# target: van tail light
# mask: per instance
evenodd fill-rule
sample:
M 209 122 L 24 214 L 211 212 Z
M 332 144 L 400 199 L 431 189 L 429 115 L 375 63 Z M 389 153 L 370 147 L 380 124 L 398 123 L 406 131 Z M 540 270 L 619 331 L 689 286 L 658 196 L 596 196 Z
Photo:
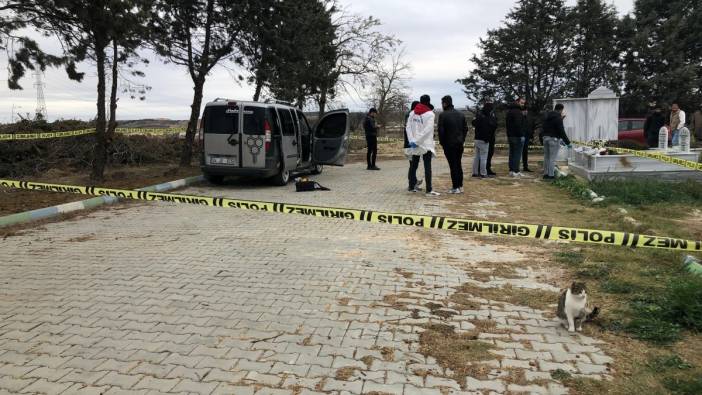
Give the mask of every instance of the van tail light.
M 270 124 L 267 120 L 264 121 L 265 145 L 265 151 L 269 151 L 271 147 L 272 138 L 272 134 Z

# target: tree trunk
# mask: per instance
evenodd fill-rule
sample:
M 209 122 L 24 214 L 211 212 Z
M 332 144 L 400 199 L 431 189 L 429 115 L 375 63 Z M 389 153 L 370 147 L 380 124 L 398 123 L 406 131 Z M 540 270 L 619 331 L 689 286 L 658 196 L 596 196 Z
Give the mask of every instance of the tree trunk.
M 323 88 L 320 93 L 320 96 L 318 100 L 319 111 L 319 115 L 320 119 L 325 113 L 327 101 L 327 92 L 326 88 Z
M 111 75 L 112 81 L 110 99 L 110 116 L 107 131 L 107 142 L 109 145 L 114 137 L 114 133 L 117 126 L 116 116 L 117 104 L 118 75 L 118 48 L 117 41 L 113 39 L 113 56 L 112 71 Z
M 258 77 L 257 76 L 256 81 L 255 92 L 253 97 L 253 101 L 257 102 L 259 101 L 262 90 L 263 81 Z
M 193 101 L 191 107 L 191 112 L 181 155 L 180 166 L 183 167 L 191 166 L 192 154 L 192 149 L 196 132 L 197 133 L 199 116 L 202 102 L 204 85 L 205 81 L 204 77 L 200 77 L 195 81 Z
M 96 132 L 96 144 L 94 148 L 92 169 L 91 176 L 91 181 L 95 182 L 99 182 L 103 180 L 107 157 L 106 130 L 105 92 L 106 88 L 105 73 L 105 58 L 104 45 L 97 44 L 96 47 L 96 58 L 98 79 L 97 92 L 97 109 Z

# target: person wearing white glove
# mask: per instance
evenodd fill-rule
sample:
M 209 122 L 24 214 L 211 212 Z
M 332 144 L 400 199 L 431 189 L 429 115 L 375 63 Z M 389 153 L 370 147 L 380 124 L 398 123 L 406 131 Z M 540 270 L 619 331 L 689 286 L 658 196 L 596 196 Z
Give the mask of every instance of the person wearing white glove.
M 424 164 L 425 175 L 426 195 L 431 197 L 441 195 L 432 189 L 432 173 L 431 162 L 432 158 L 436 157 L 434 137 L 434 127 L 435 115 L 433 111 L 434 108 L 428 95 L 424 95 L 420 98 L 420 102 L 410 114 L 407 121 L 406 131 L 409 144 L 409 148 L 405 148 L 405 153 L 410 159 L 411 163 L 408 177 L 411 192 L 418 192 L 416 173 L 419 164 L 420 156 Z

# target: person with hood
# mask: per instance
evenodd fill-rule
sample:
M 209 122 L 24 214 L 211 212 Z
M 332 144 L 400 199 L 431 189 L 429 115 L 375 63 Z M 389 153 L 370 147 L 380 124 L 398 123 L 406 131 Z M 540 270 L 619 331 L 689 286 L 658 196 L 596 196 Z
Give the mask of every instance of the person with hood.
M 468 132 L 468 126 L 464 114 L 456 110 L 453 105 L 452 97 L 447 95 L 442 98 L 442 104 L 443 112 L 439 114 L 438 123 L 438 130 L 439 140 L 449 165 L 452 182 L 452 188 L 447 192 L 450 194 L 459 194 L 464 192 L 463 187 L 463 179 L 462 158 L 464 151 L 465 140 Z
M 489 147 L 489 142 L 492 136 L 493 140 L 496 128 L 497 130 L 497 121 L 493 113 L 493 104 L 488 102 L 484 104 L 482 109 L 476 115 L 472 122 L 475 129 L 475 149 L 472 173 L 472 177 L 488 178 L 487 166 Z
M 526 121 L 526 117 L 523 112 L 525 108 L 526 101 L 522 98 L 517 98 L 514 103 L 509 106 L 506 118 L 506 126 L 509 145 L 509 173 L 511 177 L 521 177 L 520 164 L 522 158 L 525 139 Z
M 661 107 L 657 105 L 651 105 L 651 110 L 652 110 L 646 119 L 644 125 L 644 133 L 647 144 L 650 148 L 657 148 L 659 144 L 659 132 L 661 128 L 665 126 L 666 122 L 664 115 L 663 115 Z
M 559 103 L 555 106 L 554 111 L 547 113 L 544 120 L 542 133 L 543 137 L 544 153 L 544 180 L 550 180 L 555 179 L 555 163 L 560 149 L 561 141 L 570 147 L 570 140 L 566 134 L 563 122 L 563 118 L 565 117 L 563 104 Z
M 424 95 L 420 98 L 420 102 L 410 114 L 407 121 L 406 130 L 409 146 L 405 151 L 411 162 L 408 177 L 410 192 L 418 192 L 418 181 L 416 177 L 416 171 L 418 167 L 420 158 L 423 160 L 425 173 L 425 181 L 426 195 L 430 197 L 441 195 L 432 189 L 432 175 L 431 162 L 432 158 L 436 156 L 434 138 L 434 126 L 435 116 L 433 112 L 433 108 L 429 95 Z
M 702 144 L 702 104 L 700 104 L 699 107 L 692 115 L 690 123 L 690 129 L 692 133 L 696 140 L 697 144 Z
M 367 170 L 381 170 L 376 165 L 376 161 L 378 149 L 377 142 L 378 128 L 375 117 L 377 116 L 378 112 L 375 108 L 371 108 L 368 112 L 363 124 L 367 145 Z

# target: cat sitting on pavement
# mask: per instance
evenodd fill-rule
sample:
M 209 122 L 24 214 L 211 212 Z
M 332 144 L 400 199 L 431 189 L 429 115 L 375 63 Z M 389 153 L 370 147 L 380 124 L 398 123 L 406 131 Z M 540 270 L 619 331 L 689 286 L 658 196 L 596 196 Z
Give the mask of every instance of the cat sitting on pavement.
M 557 317 L 561 319 L 563 326 L 567 328 L 569 332 L 582 331 L 582 324 L 586 321 L 590 321 L 594 319 L 599 312 L 599 308 L 590 309 L 588 304 L 586 287 L 584 283 L 575 282 L 567 289 L 562 291 L 560 295 L 557 311 Z

